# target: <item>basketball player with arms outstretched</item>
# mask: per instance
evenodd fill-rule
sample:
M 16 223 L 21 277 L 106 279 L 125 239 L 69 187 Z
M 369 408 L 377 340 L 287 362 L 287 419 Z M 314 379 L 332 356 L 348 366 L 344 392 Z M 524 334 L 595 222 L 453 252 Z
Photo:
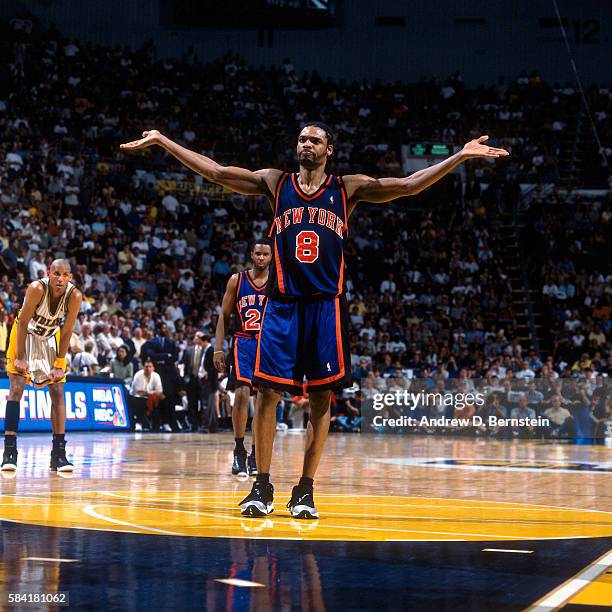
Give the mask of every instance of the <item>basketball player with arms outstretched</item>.
M 7 353 L 7 371 L 10 382 L 9 396 L 6 404 L 4 453 L 1 468 L 4 472 L 17 470 L 17 450 L 16 439 L 20 415 L 20 403 L 26 383 L 37 387 L 48 386 L 51 399 L 51 416 L 53 435 L 50 469 L 61 472 L 71 472 L 74 466 L 66 459 L 65 444 L 65 421 L 66 417 L 64 391 L 66 364 L 66 354 L 82 300 L 81 292 L 73 285 L 70 263 L 65 258 L 52 261 L 48 271 L 48 277 L 34 281 L 27 288 L 24 301 L 12 328 Z
M 269 233 L 273 241 L 273 259 L 255 364 L 255 381 L 259 388 L 255 413 L 255 433 L 258 474 L 250 494 L 239 504 L 244 516 L 265 516 L 273 511 L 273 487 L 270 481 L 270 469 L 275 431 L 275 414 L 281 391 L 302 395 L 305 377 L 311 411 L 301 478 L 287 505 L 293 518 L 312 519 L 319 517 L 313 499 L 313 482 L 329 430 L 331 390 L 349 386 L 351 377 L 347 332 L 347 311 L 344 293 L 344 244 L 348 229 L 348 221 L 358 202 L 385 203 L 401 197 L 416 195 L 439 180 L 466 160 L 481 157 L 495 158 L 508 155 L 507 151 L 486 145 L 487 135 L 470 141 L 461 150 L 440 162 L 406 177 L 376 179 L 365 175 L 333 176 L 325 172 L 327 160 L 333 153 L 333 132 L 325 123 L 313 122 L 305 125 L 298 136 L 297 149 L 299 173 L 289 173 L 273 169 L 253 171 L 235 167 L 224 167 L 207 157 L 184 148 L 155 130 L 144 132 L 142 139 L 122 145 L 125 150 L 136 150 L 158 144 L 188 167 L 208 180 L 245 195 L 267 195 L 274 217 Z
M 254 441 L 249 457 L 243 444 L 248 416 L 248 405 L 250 396 L 254 389 L 253 382 L 254 370 L 261 320 L 266 300 L 265 292 L 270 262 L 272 257 L 270 239 L 266 238 L 256 242 L 251 252 L 252 268 L 232 275 L 228 282 L 222 303 L 222 314 L 218 319 L 213 360 L 215 366 L 221 373 L 226 370 L 223 343 L 232 313 L 236 313 L 240 328 L 234 333 L 232 343 L 228 389 L 235 389 L 235 399 L 232 414 L 232 421 L 235 438 L 235 445 L 232 469 L 233 475 L 257 475 L 257 467 Z

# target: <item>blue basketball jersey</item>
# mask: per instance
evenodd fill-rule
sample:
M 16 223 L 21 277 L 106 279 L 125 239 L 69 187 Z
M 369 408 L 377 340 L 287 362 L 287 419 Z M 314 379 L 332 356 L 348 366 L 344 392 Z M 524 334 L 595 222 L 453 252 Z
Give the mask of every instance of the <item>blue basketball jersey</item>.
M 236 293 L 236 308 L 240 324 L 240 328 L 237 333 L 252 336 L 257 336 L 261 328 L 261 319 L 266 301 L 265 290 L 266 284 L 259 287 L 255 284 L 249 275 L 247 270 L 240 272 Z
M 307 195 L 299 187 L 297 175 L 284 173 L 276 190 L 274 220 L 270 230 L 270 236 L 274 242 L 273 257 L 269 282 L 269 294 L 273 297 L 297 297 L 334 296 L 342 294 L 344 289 L 344 243 L 347 233 L 347 200 L 345 188 L 340 177 L 330 175 L 315 193 Z

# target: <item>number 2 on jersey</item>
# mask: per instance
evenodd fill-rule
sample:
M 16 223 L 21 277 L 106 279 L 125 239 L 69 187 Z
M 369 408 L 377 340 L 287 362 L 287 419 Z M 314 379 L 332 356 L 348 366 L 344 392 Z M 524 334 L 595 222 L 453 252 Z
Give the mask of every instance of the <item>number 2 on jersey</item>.
M 295 255 L 298 260 L 303 263 L 312 263 L 318 259 L 319 251 L 319 236 L 315 231 L 309 230 L 305 230 L 298 233 L 296 237 L 296 248 Z
M 248 309 L 245 314 L 244 331 L 260 331 L 260 320 L 261 314 L 259 310 L 255 309 Z

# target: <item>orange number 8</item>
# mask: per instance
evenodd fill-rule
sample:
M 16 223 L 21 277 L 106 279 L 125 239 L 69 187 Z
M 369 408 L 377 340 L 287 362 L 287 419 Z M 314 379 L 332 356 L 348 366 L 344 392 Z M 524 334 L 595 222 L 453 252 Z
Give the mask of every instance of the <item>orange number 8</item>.
M 305 230 L 300 232 L 296 237 L 296 250 L 295 255 L 298 260 L 303 263 L 312 263 L 318 259 L 319 251 L 319 237 L 317 233 L 309 230 Z

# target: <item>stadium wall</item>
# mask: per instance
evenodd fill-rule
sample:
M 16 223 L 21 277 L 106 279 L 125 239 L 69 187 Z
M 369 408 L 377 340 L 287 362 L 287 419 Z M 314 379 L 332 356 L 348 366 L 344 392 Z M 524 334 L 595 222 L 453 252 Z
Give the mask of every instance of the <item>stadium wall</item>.
M 524 70 L 538 70 L 547 80 L 563 82 L 574 80 L 551 0 L 513 3 L 481 0 L 432 1 L 368 0 L 339 0 L 340 27 L 304 30 L 296 29 L 273 30 L 270 45 L 267 31 L 262 37 L 256 29 L 176 29 L 163 24 L 161 0 L 107 0 L 103 2 L 63 0 L 6 0 L 0 4 L 0 15 L 6 19 L 28 10 L 45 24 L 54 23 L 64 34 L 100 43 L 138 47 L 148 39 L 154 39 L 161 57 L 179 57 L 192 45 L 203 61 L 217 58 L 231 48 L 256 65 L 278 64 L 288 56 L 298 70 L 315 69 L 324 76 L 392 80 L 417 80 L 423 76 L 445 78 L 459 68 L 467 84 L 491 83 L 514 77 Z M 612 3 L 595 0 L 558 0 L 578 67 L 586 82 L 612 82 Z M 375 25 L 376 17 L 399 18 L 386 23 L 405 23 L 401 25 Z

